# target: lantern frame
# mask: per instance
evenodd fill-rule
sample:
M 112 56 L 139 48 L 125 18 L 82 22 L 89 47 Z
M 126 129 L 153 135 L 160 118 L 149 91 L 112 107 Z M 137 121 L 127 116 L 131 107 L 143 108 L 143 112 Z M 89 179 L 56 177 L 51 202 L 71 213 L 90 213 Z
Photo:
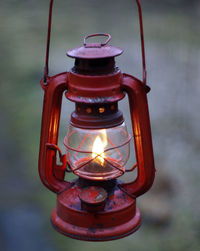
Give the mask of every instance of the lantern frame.
M 116 239 L 124 237 L 134 232 L 139 228 L 141 220 L 140 212 L 136 207 L 136 198 L 149 190 L 153 183 L 155 175 L 155 171 L 150 123 L 147 99 L 147 94 L 150 89 L 146 84 L 146 72 L 145 55 L 143 31 L 142 14 L 140 2 L 136 0 L 138 6 L 141 37 L 142 58 L 143 70 L 143 81 L 127 74 L 123 74 L 119 71 L 109 75 L 94 76 L 77 74 L 72 72 L 64 72 L 53 76 L 49 76 L 49 54 L 53 0 L 50 0 L 49 19 L 49 23 L 47 40 L 46 59 L 44 72 L 44 76 L 40 83 L 44 91 L 44 97 L 39 158 L 39 172 L 41 180 L 46 187 L 57 194 L 57 205 L 52 214 L 51 220 L 53 225 L 57 231 L 65 235 L 76 239 L 94 241 L 103 241 Z M 132 166 L 131 171 L 137 167 L 137 177 L 134 181 L 127 183 L 122 183 L 115 179 L 110 181 L 104 181 L 100 182 L 85 180 L 80 178 L 76 181 L 70 182 L 64 180 L 67 163 L 68 163 L 66 154 L 63 154 L 57 144 L 58 140 L 61 106 L 63 93 L 66 92 L 67 97 L 75 102 L 79 102 L 84 91 L 89 98 L 92 92 L 92 98 L 101 85 L 101 98 L 105 101 L 109 97 L 109 102 L 116 102 L 123 98 L 125 93 L 128 94 L 133 136 L 134 140 L 136 160 L 137 163 Z M 108 192 L 107 201 L 105 205 L 101 204 L 100 207 L 89 204 L 81 200 L 80 193 L 86 186 L 93 187 L 101 187 Z M 107 122 L 102 120 L 101 124 L 101 128 L 106 127 Z M 58 165 L 56 159 L 57 153 L 59 153 L 60 165 Z M 87 87 L 89 82 L 93 83 L 93 89 Z M 115 96 L 112 91 L 115 88 Z M 87 103 L 86 98 L 83 102 Z M 89 126 L 92 123 L 87 122 Z

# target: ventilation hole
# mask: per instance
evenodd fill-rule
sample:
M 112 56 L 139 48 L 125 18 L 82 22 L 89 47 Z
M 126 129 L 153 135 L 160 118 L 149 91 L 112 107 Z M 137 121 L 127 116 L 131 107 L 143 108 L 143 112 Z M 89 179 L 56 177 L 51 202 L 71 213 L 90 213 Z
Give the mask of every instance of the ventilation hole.
M 102 108 L 99 108 L 99 113 L 104 113 L 105 112 L 105 108 L 104 107 L 100 107 Z
M 87 113 L 91 113 L 92 111 L 92 109 L 91 108 L 87 108 L 86 111 Z
M 115 105 L 111 105 L 111 110 L 115 110 Z

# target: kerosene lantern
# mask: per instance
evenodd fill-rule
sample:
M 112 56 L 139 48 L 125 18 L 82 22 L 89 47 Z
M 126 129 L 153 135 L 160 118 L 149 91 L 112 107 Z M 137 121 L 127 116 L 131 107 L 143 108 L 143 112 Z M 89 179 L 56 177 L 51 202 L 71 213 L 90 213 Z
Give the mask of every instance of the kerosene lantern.
M 70 72 L 66 72 L 50 77 L 48 73 L 48 64 L 53 0 L 50 1 L 49 23 L 46 58 L 44 77 L 41 81 L 41 85 L 44 91 L 44 99 L 39 160 L 39 171 L 42 182 L 49 189 L 57 194 L 57 204 L 51 216 L 51 222 L 57 231 L 69 237 L 81 240 L 96 241 L 104 241 L 122 238 L 136 231 L 140 227 L 141 219 L 139 210 L 136 206 L 136 198 L 149 190 L 153 182 L 155 173 L 150 125 L 147 98 L 147 93 L 150 89 L 146 84 L 145 58 L 141 9 L 139 1 L 137 1 L 139 12 L 143 65 L 143 81 L 127 74 L 122 74 L 115 64 L 115 58 L 123 52 L 120 48 L 108 45 L 111 38 L 110 34 L 95 34 L 85 37 L 83 46 L 68 51 L 67 55 L 76 61 Z M 75 102 L 75 110 L 71 115 L 70 125 L 64 141 L 67 153 L 63 155 L 57 144 L 63 92 L 69 101 Z M 135 146 L 136 164 L 126 170 L 126 164 L 129 158 L 131 136 L 127 130 L 122 112 L 118 108 L 118 102 L 123 99 L 126 93 L 128 94 L 134 144 Z M 133 181 L 126 184 L 118 178 L 128 171 L 132 171 L 137 167 L 137 178 Z M 105 43 L 90 43 L 89 39 L 95 36 L 105 36 Z M 78 177 L 71 182 L 65 180 L 66 172 L 72 172 Z M 57 164 L 57 152 L 61 163 Z

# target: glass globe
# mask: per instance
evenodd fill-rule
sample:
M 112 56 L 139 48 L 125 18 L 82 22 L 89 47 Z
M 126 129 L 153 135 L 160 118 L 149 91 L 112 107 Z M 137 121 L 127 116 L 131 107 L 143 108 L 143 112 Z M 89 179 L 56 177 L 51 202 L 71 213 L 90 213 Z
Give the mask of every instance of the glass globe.
M 116 178 L 124 174 L 125 170 L 125 165 L 128 160 L 130 152 L 130 136 L 128 133 L 125 123 L 124 121 L 121 125 L 114 127 L 106 129 L 84 129 L 75 127 L 70 124 L 67 135 L 64 141 L 66 148 L 68 162 L 72 171 L 77 175 L 84 178 L 94 180 L 107 180 Z

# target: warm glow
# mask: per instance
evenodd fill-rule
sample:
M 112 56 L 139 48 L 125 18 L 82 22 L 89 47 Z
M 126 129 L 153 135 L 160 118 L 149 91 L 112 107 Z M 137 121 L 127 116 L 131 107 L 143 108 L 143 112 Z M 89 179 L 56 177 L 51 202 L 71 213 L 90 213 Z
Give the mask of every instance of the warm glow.
M 103 167 L 104 161 L 104 157 L 105 157 L 104 153 L 104 149 L 107 144 L 107 139 L 106 130 L 102 130 L 102 134 L 101 135 L 102 139 L 101 140 L 100 136 L 97 136 L 93 144 L 92 153 L 92 157 L 93 159 L 94 157 L 96 162 L 100 162 L 100 163 Z M 96 157 L 97 156 L 99 157 Z
M 102 133 L 101 135 L 103 139 L 103 144 L 105 148 L 107 144 L 107 136 L 105 128 L 104 130 L 103 128 Z

